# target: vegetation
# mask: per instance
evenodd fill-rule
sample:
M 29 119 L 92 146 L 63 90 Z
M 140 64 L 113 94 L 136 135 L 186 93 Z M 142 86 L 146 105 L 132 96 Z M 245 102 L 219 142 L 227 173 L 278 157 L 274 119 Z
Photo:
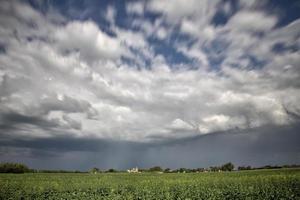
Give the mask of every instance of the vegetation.
M 100 169 L 95 167 L 91 169 L 90 172 L 91 173 L 97 174 L 95 173 L 101 173 L 103 171 L 99 170 Z
M 185 168 L 174 169 L 166 168 L 164 169 L 159 166 L 155 166 L 148 169 L 139 169 L 140 172 L 152 172 L 175 173 L 186 173 L 205 172 L 209 171 L 212 172 L 229 171 L 233 171 L 234 169 L 234 165 L 230 162 L 220 166 L 212 166 L 208 168 L 197 168 L 193 169 Z M 86 173 L 88 172 L 75 170 L 76 171 L 68 170 L 43 170 L 31 169 L 26 166 L 26 165 L 19 163 L 0 163 L 0 173 Z M 240 171 L 242 170 L 246 170 L 269 169 L 292 168 L 300 168 L 300 165 L 287 165 L 279 166 L 265 165 L 267 166 L 257 167 L 257 168 L 249 166 L 240 166 L 236 169 Z M 96 167 L 93 168 L 89 170 L 89 172 L 94 174 L 99 173 L 107 173 L 126 172 L 124 171 L 119 171 L 116 169 L 111 168 L 111 169 L 106 170 L 102 170 Z
M 241 170 L 251 170 L 253 168 L 250 166 L 239 166 L 238 168 L 239 172 Z
M 221 170 L 224 171 L 233 171 L 234 167 L 234 165 L 230 162 L 228 163 L 227 163 L 221 166 Z
M 117 172 L 117 170 L 110 168 L 112 169 L 109 169 L 105 172 L 112 173 Z
M 26 165 L 17 163 L 0 163 L 0 173 L 20 173 L 33 172 L 33 170 L 29 169 Z
M 239 166 L 236 172 L 233 164 L 230 162 L 220 166 L 214 166 L 207 168 L 202 168 L 190 169 L 186 168 L 172 169 L 168 168 L 164 169 L 159 166 L 155 166 L 148 169 L 142 169 L 141 171 L 146 173 L 134 174 L 124 173 L 115 169 L 101 170 L 98 168 L 93 168 L 87 173 L 76 171 L 52 170 L 37 170 L 29 169 L 26 165 L 17 163 L 4 163 L 0 164 L 0 173 L 5 173 L 0 175 L 0 200 L 5 199 L 258 199 L 300 199 L 300 170 L 298 165 L 272 166 L 269 165 L 257 168 L 249 166 Z
M 155 167 L 150 168 L 149 171 L 152 172 L 160 172 L 164 170 L 159 166 L 155 166 Z
M 257 200 L 280 199 L 300 199 L 300 169 L 276 169 L 274 170 L 258 170 L 227 172 L 213 173 L 214 172 L 202 173 L 139 173 L 134 174 L 126 173 L 101 173 L 97 174 L 87 173 L 37 173 L 15 174 L 0 174 L 0 199 L 85 199 L 162 199 L 166 200 L 175 199 L 253 199 Z

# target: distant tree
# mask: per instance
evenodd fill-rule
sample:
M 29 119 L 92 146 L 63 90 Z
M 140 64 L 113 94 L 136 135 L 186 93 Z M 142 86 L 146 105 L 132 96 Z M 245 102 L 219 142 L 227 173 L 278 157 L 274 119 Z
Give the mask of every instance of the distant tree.
M 282 168 L 300 168 L 300 165 L 292 164 L 290 165 L 283 165 Z
M 148 169 L 140 168 L 142 169 L 139 169 L 140 172 L 148 172 Z
M 270 165 L 265 165 L 265 166 L 257 168 L 258 169 L 278 169 L 283 167 L 275 165 L 274 166 Z
M 0 173 L 22 173 L 33 172 L 33 170 L 29 169 L 26 165 L 18 163 L 1 163 L 0 166 Z
M 185 168 L 181 168 L 177 170 L 179 171 L 178 172 L 182 173 L 186 173 L 188 170 Z
M 238 168 L 239 172 L 241 170 L 251 170 L 253 168 L 250 166 L 239 166 Z
M 234 165 L 230 162 L 228 163 L 227 163 L 221 166 L 221 170 L 224 171 L 232 171 L 234 169 Z
M 94 173 L 95 174 L 101 172 L 98 168 L 95 167 L 91 169 L 90 172 L 90 173 Z
M 210 171 L 216 172 L 220 170 L 221 170 L 221 168 L 217 166 L 211 166 L 210 169 Z
M 200 172 L 204 172 L 206 170 L 203 168 L 197 168 L 196 171 Z
M 150 172 L 156 172 L 154 171 L 159 172 L 164 170 L 160 167 L 160 166 L 156 166 L 149 169 Z
M 171 169 L 169 168 L 167 168 L 163 171 L 166 173 L 170 173 L 171 171 Z
M 112 169 L 108 169 L 106 172 L 112 173 L 117 172 L 117 170 L 110 168 Z

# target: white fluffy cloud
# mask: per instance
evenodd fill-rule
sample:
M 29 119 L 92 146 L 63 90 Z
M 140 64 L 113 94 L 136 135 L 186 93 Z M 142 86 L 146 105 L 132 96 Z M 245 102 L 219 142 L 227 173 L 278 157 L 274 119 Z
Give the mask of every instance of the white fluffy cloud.
M 233 28 L 243 31 L 251 32 L 264 31 L 262 32 L 267 31 L 274 27 L 276 25 L 277 21 L 276 17 L 274 16 L 269 16 L 261 12 L 255 11 L 242 11 L 240 12 L 239 12 L 230 19 L 229 24 Z
M 27 5 L 14 2 L 2 4 L 0 13 L 12 13 L 0 17 L 1 42 L 4 46 L 5 52 L 0 54 L 0 123 L 15 136 L 24 135 L 35 137 L 49 137 L 59 134 L 67 134 L 74 137 L 91 137 L 141 141 L 146 141 L 156 138 L 178 138 L 234 129 L 244 129 L 273 124 L 280 125 L 293 123 L 300 114 L 299 97 L 300 77 L 299 62 L 299 51 L 293 52 L 288 51 L 279 55 L 272 51 L 272 47 L 276 42 L 295 43 L 295 35 L 299 35 L 298 20 L 287 26 L 275 29 L 262 39 L 252 35 L 253 31 L 270 31 L 276 23 L 276 16 L 267 16 L 259 11 L 251 13 L 244 8 L 233 16 L 225 26 L 215 27 L 209 23 L 216 11 L 216 2 L 207 1 L 187 3 L 179 0 L 172 3 L 168 1 L 153 1 L 146 5 L 149 10 L 163 13 L 163 18 L 137 31 L 121 28 L 114 24 L 114 13 L 110 14 L 111 29 L 115 36 L 107 35 L 94 21 L 68 21 L 62 17 L 58 20 L 64 23 L 55 23 L 50 13 L 44 16 Z M 179 67 L 168 63 L 163 55 L 156 54 L 146 37 L 155 34 L 162 41 L 175 30 L 170 19 L 178 20 L 175 24 L 179 25 L 181 33 L 188 33 L 196 41 L 191 45 L 180 42 L 175 43 L 173 48 L 187 56 L 198 61 L 195 65 L 204 66 L 194 70 L 189 70 L 189 66 L 183 65 Z M 245 57 L 245 52 L 259 59 L 263 54 L 268 63 L 262 68 L 248 68 L 254 65 L 249 58 Z M 210 43 L 221 38 L 229 44 L 218 52 L 203 51 L 205 47 L 217 48 Z M 210 60 L 212 56 L 224 56 L 224 62 L 220 64 L 220 70 L 211 70 Z M 134 2 L 127 7 L 128 12 L 142 14 L 144 6 Z M 122 57 L 133 60 L 133 65 L 124 61 Z M 147 69 L 145 59 L 151 60 Z M 23 23 L 28 19 L 31 23 Z
M 68 51 L 69 52 L 79 52 L 80 56 L 84 59 L 89 60 L 110 59 L 114 59 L 119 58 L 122 54 L 123 49 L 120 42 L 117 38 L 113 38 L 107 35 L 101 31 L 95 23 L 90 21 L 84 22 L 74 21 L 76 22 L 69 22 L 66 26 L 62 27 L 58 27 L 54 37 L 56 39 L 60 49 L 64 52 Z
M 180 20 L 181 18 L 188 17 L 195 17 L 201 15 L 209 14 L 213 9 L 213 7 L 218 1 L 213 0 L 209 1 L 210 0 L 199 1 L 195 0 L 191 0 L 187 2 L 183 0 L 172 0 L 171 2 L 166 0 L 153 0 L 147 5 L 147 9 L 153 12 L 163 13 L 168 19 L 168 20 L 178 22 L 175 20 Z

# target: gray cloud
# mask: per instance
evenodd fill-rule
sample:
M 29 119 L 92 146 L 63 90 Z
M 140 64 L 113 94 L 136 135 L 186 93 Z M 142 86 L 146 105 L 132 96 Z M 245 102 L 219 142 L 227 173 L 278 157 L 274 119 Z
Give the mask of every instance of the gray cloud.
M 101 139 L 84 139 L 64 137 L 59 137 L 47 139 L 24 140 L 26 139 L 6 140 L 1 139 L 1 146 L 2 160 L 20 159 L 20 156 L 26 156 L 22 158 L 34 167 L 47 168 L 49 160 L 59 163 L 55 167 L 74 169 L 75 166 L 82 170 L 88 169 L 92 166 L 97 166 L 103 168 L 109 168 L 114 167 L 120 169 L 125 169 L 136 165 L 140 167 L 148 167 L 156 165 L 175 168 L 184 167 L 207 167 L 211 165 L 221 164 L 228 161 L 232 161 L 237 165 L 247 165 L 260 166 L 268 164 L 299 163 L 300 159 L 298 142 L 300 137 L 297 131 L 300 127 L 298 123 L 291 126 L 278 127 L 270 126 L 241 131 L 242 130 L 233 130 L 225 133 L 221 132 L 202 136 L 196 136 L 184 139 L 165 140 L 157 142 L 145 143 L 140 143 L 124 141 L 116 141 Z M 23 155 L 17 152 L 17 156 L 10 156 L 19 149 L 25 149 Z M 42 165 L 42 161 L 47 161 Z
M 100 164 L 104 167 L 110 164 L 117 167 L 126 167 L 133 163 L 144 165 L 154 164 L 154 155 L 161 155 L 159 159 L 163 165 L 180 166 L 170 152 L 174 151 L 186 158 L 188 162 L 193 163 L 188 154 L 196 155 L 188 146 L 189 138 L 195 138 L 200 144 L 193 143 L 192 147 L 204 152 L 215 157 L 214 162 L 222 162 L 221 155 L 233 159 L 234 145 L 255 137 L 262 138 L 262 143 L 254 139 L 249 148 L 249 157 L 254 148 L 264 151 L 263 144 L 267 147 L 267 137 L 284 137 L 278 133 L 271 135 L 264 127 L 275 127 L 283 132 L 288 130 L 288 141 L 296 136 L 300 112 L 300 61 L 299 50 L 300 38 L 299 19 L 284 26 L 276 27 L 280 16 L 275 13 L 271 14 L 264 11 L 263 4 L 256 1 L 241 1 L 233 11 L 232 5 L 216 1 L 191 1 L 188 5 L 185 1 L 177 0 L 172 3 L 153 0 L 148 2 L 126 3 L 127 14 L 135 17 L 127 28 L 119 27 L 116 22 L 116 8 L 109 6 L 104 19 L 108 22 L 109 35 L 100 25 L 91 20 L 83 21 L 67 19 L 52 8 L 42 13 L 24 2 L 14 1 L 4 1 L 0 6 L 0 45 L 3 49 L 0 54 L 0 134 L 3 138 L 4 151 L 15 151 L 18 158 L 18 149 L 25 148 L 28 156 L 40 150 L 59 159 L 65 156 L 71 159 L 73 151 L 83 157 L 93 158 L 93 152 L 99 152 L 107 164 Z M 150 42 L 155 38 L 173 50 L 191 60 L 190 64 L 176 64 L 169 62 L 167 56 L 156 51 L 155 43 Z M 230 146 L 223 154 L 218 154 L 219 148 L 209 153 L 207 144 L 216 141 L 221 146 L 222 141 Z M 290 157 L 283 147 L 281 154 L 277 148 L 280 159 L 297 158 L 297 149 L 291 150 Z M 219 11 L 227 14 L 226 22 L 215 25 L 213 19 Z M 142 15 L 149 12 L 159 14 L 155 21 L 151 21 Z M 282 48 L 280 53 L 273 47 L 279 44 L 288 48 Z M 194 163 L 207 162 L 208 157 L 204 156 Z M 248 151 L 239 146 L 244 155 L 248 155 Z M 119 155 L 118 151 L 127 152 L 126 156 Z M 239 134 L 233 134 L 231 130 L 239 130 Z M 119 159 L 106 157 L 113 154 Z M 263 162 L 259 159 L 253 160 L 258 164 Z M 139 164 L 140 157 L 146 158 Z M 268 151 L 261 159 L 270 154 Z M 59 150 L 64 154 L 59 156 Z
M 49 121 L 44 119 L 40 117 L 31 116 L 27 116 L 17 113 L 10 112 L 8 113 L 2 113 L 1 115 L 0 122 L 1 122 L 0 126 L 2 127 L 6 127 L 6 131 L 8 129 L 13 129 L 16 127 L 14 126 L 20 124 L 22 125 L 27 124 L 31 125 L 35 125 L 46 129 L 49 128 L 58 126 L 58 124 L 54 121 Z

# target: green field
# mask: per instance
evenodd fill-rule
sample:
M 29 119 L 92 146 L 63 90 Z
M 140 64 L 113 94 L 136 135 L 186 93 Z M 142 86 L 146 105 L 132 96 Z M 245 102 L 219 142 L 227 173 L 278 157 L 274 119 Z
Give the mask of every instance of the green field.
M 137 174 L 117 173 L 91 174 L 77 174 L 73 173 L 57 174 L 43 174 L 39 173 L 27 174 L 0 174 L 0 199 L 6 200 L 9 199 L 244 199 L 252 199 L 257 200 L 262 199 L 300 199 L 300 169 L 282 169 L 278 170 L 259 170 L 236 172 L 226 172 L 192 173 L 180 174 L 172 173 L 168 174 L 146 173 Z

